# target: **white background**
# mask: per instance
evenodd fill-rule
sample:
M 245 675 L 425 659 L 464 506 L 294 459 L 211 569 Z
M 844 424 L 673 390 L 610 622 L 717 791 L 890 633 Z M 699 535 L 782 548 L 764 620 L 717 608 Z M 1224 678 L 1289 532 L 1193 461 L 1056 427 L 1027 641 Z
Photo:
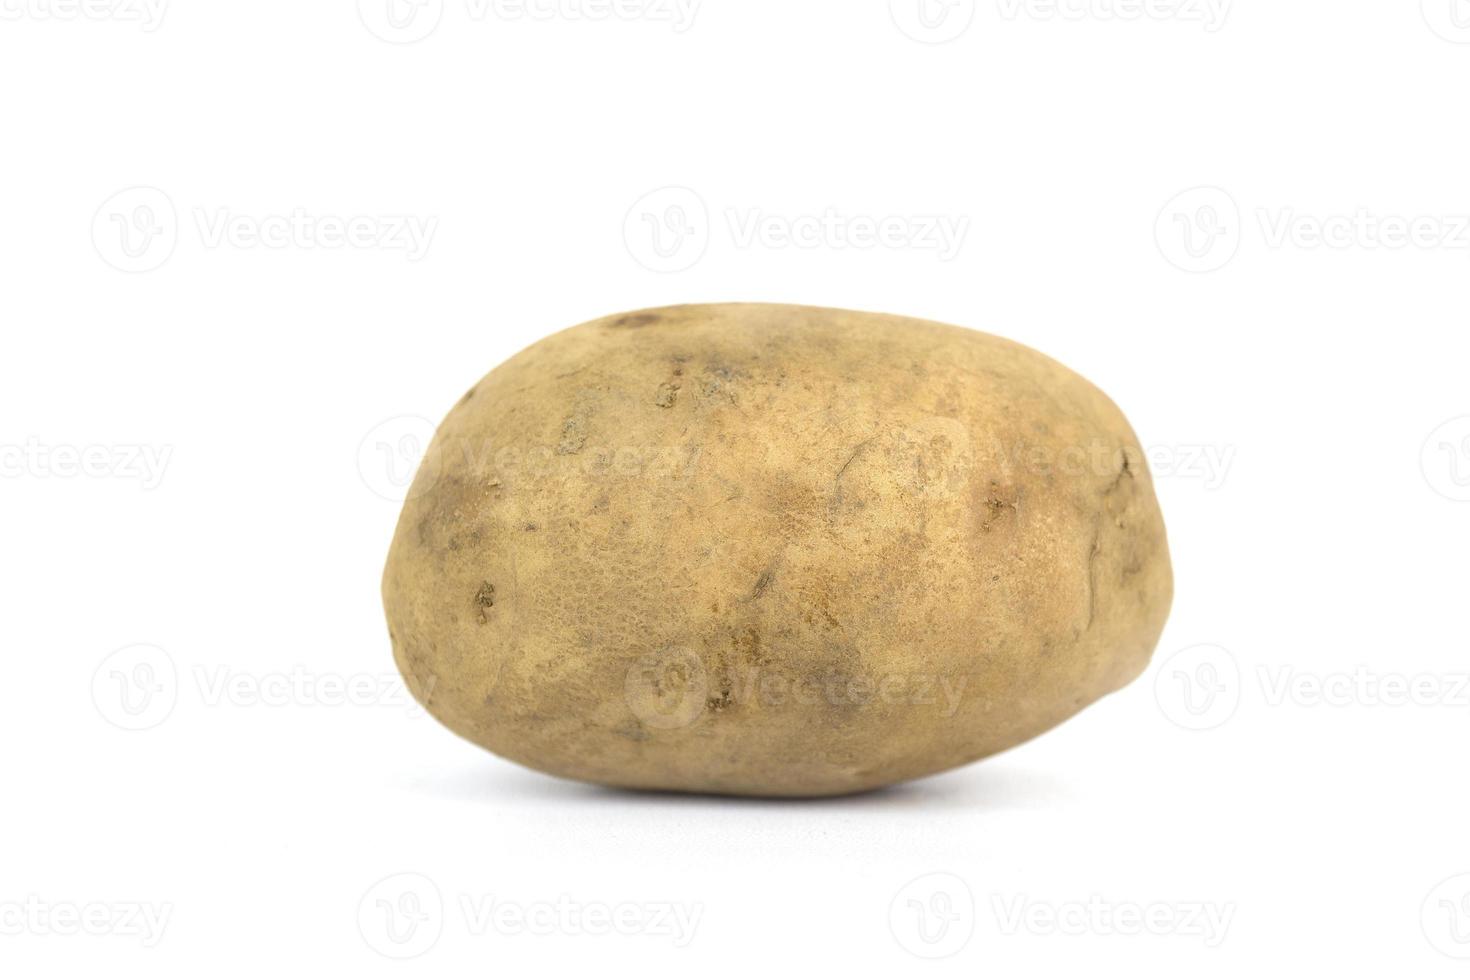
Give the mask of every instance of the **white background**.
M 1232 977 L 1252 972 L 1462 977 L 1470 947 L 1465 594 L 1470 536 L 1470 334 L 1467 327 L 1470 3 L 1446 0 L 1108 4 L 937 3 L 873 0 L 705 0 L 684 23 L 650 0 L 612 17 L 445 0 L 392 27 L 384 3 L 173 2 L 161 10 L 121 1 L 0 0 L 0 323 L 0 593 L 5 609 L 0 967 L 7 976 L 199 977 L 344 972 L 363 977 L 838 975 Z M 1058 357 L 1115 396 L 1151 450 L 1178 576 L 1175 610 L 1149 674 L 1038 741 L 955 773 L 851 800 L 788 803 L 632 795 L 559 782 L 490 757 L 409 708 L 396 682 L 377 594 L 382 563 L 418 441 L 468 386 L 510 354 L 556 329 L 612 312 L 681 301 L 775 300 L 894 312 L 997 331 Z M 924 233 L 938 216 L 966 229 L 952 255 Z M 889 242 L 862 246 L 864 223 L 888 219 Z M 600 908 L 635 934 L 594 934 Z

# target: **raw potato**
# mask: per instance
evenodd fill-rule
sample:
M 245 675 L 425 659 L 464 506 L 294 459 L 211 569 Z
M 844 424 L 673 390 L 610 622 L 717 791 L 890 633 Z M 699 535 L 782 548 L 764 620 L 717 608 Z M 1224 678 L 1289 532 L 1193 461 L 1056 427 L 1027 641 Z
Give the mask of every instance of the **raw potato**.
M 568 329 L 526 349 L 486 376 L 445 419 L 411 489 L 390 552 L 382 587 L 396 662 L 418 697 L 448 728 L 502 756 L 555 775 L 625 787 L 750 795 L 821 796 L 866 790 L 955 767 L 1024 742 L 1134 679 L 1145 667 L 1166 619 L 1173 589 L 1165 532 L 1142 451 L 1122 414 L 1095 386 L 1056 362 L 1008 340 L 923 320 L 804 307 L 737 304 L 664 308 L 616 316 Z

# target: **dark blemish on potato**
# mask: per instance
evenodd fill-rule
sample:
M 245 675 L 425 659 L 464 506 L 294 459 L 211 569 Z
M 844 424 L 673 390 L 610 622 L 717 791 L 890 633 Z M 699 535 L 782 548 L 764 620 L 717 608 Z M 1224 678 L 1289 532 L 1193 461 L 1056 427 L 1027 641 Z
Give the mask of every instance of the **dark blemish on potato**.
M 669 408 L 674 405 L 680 390 L 680 385 L 673 383 L 664 383 L 659 388 L 655 399 L 655 403 L 658 407 L 665 408 Z
M 718 691 L 707 699 L 706 707 L 709 711 L 718 712 L 725 710 L 733 706 L 735 702 L 732 683 L 728 676 L 722 675 L 719 686 Z
M 849 468 L 862 452 L 873 442 L 876 437 L 870 437 L 857 445 L 853 450 L 837 473 L 834 480 L 834 495 L 832 504 L 834 508 L 842 503 L 843 495 L 842 479 Z
M 570 455 L 580 453 L 587 440 L 584 421 L 578 417 L 569 417 L 564 422 L 562 428 L 562 437 L 556 449 L 557 455 Z
M 734 649 L 741 661 L 748 665 L 761 665 L 764 661 L 761 638 L 759 630 L 752 626 L 746 628 L 743 632 L 735 635 L 733 641 Z
M 494 606 L 495 594 L 495 587 L 486 580 L 480 586 L 474 598 L 474 603 L 479 609 L 477 620 L 480 625 L 484 625 L 488 623 L 486 611 Z
M 523 530 L 527 532 L 535 532 L 539 530 L 539 525 L 535 523 L 527 523 L 523 525 Z
M 1120 471 L 1109 486 L 1104 491 L 1104 497 L 1110 496 L 1122 485 L 1124 478 L 1135 479 L 1127 446 L 1119 450 L 1122 459 Z
M 750 598 L 753 600 L 761 598 L 769 588 L 775 576 L 774 568 L 768 568 L 760 574 L 753 588 Z
M 467 403 L 476 395 L 478 385 L 476 385 L 470 389 L 463 395 L 458 404 L 461 406 Z
M 991 481 L 988 495 L 983 503 L 986 515 L 980 525 L 980 531 L 987 534 L 999 520 L 1009 511 L 1013 513 L 1018 512 L 1018 503 L 1016 499 L 1006 500 L 998 481 Z
M 653 313 L 640 313 L 621 316 L 610 325 L 614 328 L 625 329 L 636 329 L 652 325 L 660 322 L 664 319 L 661 315 Z
M 1088 604 L 1087 619 L 1084 631 L 1091 628 L 1096 617 L 1097 594 L 1097 560 L 1102 555 L 1101 542 L 1101 527 L 1095 529 L 1088 559 Z

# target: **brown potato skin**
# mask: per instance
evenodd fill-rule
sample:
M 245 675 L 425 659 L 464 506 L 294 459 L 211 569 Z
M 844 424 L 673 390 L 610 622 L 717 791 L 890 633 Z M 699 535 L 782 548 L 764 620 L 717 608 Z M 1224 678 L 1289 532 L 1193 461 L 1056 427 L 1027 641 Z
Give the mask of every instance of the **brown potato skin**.
M 1130 682 L 1145 668 L 1171 607 L 1172 577 L 1165 531 L 1142 450 L 1121 411 L 1087 380 L 1026 346 L 962 328 L 902 317 L 793 306 L 733 304 L 658 308 L 601 319 L 557 333 L 510 358 L 466 394 L 441 425 L 402 512 L 384 573 L 383 592 L 395 660 L 426 709 L 453 731 L 501 756 L 555 775 L 622 787 L 763 796 L 824 796 L 862 791 L 952 768 L 1024 742 Z

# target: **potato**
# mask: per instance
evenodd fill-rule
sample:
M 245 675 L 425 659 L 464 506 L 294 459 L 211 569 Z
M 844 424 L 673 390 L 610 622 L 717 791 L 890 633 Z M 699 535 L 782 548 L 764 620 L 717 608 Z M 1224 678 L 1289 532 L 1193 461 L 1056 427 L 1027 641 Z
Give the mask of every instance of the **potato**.
M 444 420 L 410 490 L 387 561 L 383 592 L 396 663 L 429 711 L 454 732 L 504 757 L 552 774 L 621 787 L 744 795 L 819 796 L 857 792 L 949 769 L 1024 742 L 1134 679 L 1145 667 L 1168 614 L 1173 584 L 1163 524 L 1144 457 L 1125 418 L 1100 390 L 1063 366 L 1017 343 L 953 326 L 892 316 L 790 306 L 733 304 L 663 308 L 610 317 L 557 333 L 514 356 L 473 387 Z

